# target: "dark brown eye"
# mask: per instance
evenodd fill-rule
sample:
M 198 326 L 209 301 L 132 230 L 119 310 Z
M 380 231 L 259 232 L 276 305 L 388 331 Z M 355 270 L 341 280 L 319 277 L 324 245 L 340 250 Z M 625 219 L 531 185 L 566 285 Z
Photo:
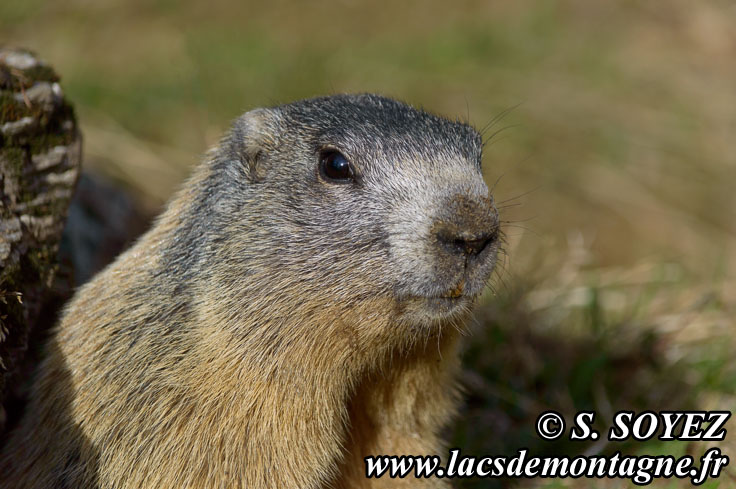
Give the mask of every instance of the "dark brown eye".
M 345 156 L 335 150 L 327 150 L 322 153 L 320 157 L 320 172 L 325 179 L 334 183 L 348 183 L 353 180 L 354 176 L 353 170 L 350 163 Z

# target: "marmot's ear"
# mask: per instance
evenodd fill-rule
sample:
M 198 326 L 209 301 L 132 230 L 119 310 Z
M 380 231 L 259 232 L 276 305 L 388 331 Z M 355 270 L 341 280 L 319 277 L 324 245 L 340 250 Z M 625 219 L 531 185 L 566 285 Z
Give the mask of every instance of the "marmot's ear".
M 266 169 L 263 162 L 266 153 L 275 145 L 276 135 L 275 112 L 270 109 L 256 109 L 246 113 L 236 120 L 230 133 L 230 146 L 231 156 L 240 162 L 247 173 L 249 179 L 253 182 L 261 181 L 265 176 Z

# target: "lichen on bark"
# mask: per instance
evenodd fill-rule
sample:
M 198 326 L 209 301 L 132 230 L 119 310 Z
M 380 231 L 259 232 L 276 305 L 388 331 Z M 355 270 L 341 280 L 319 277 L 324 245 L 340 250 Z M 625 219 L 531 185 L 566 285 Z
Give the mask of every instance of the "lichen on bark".
M 6 411 L 2 408 L 20 374 L 26 374 L 21 365 L 34 330 L 39 328 L 39 316 L 45 300 L 54 293 L 52 288 L 57 265 L 57 252 L 69 205 L 80 170 L 81 138 L 72 106 L 65 100 L 57 75 L 51 67 L 28 51 L 0 47 L 0 432 L 2 434 Z

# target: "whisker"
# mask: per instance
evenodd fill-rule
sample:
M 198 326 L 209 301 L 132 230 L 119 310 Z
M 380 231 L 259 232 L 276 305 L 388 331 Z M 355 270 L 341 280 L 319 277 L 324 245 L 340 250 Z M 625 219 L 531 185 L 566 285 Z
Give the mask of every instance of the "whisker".
M 530 190 L 516 196 L 497 202 L 497 204 L 503 204 L 520 198 L 528 195 L 541 189 L 541 185 Z
M 490 136 L 484 140 L 483 145 L 484 149 L 488 143 L 492 141 L 496 142 L 500 140 L 497 139 L 493 140 L 496 136 L 500 134 L 509 129 L 515 128 L 520 126 L 520 124 L 514 124 L 506 126 L 505 126 L 501 128 L 490 134 Z
M 494 126 L 493 125 L 501 120 L 512 111 L 522 105 L 522 101 L 516 104 L 503 110 L 498 114 L 491 119 L 479 132 L 483 136 L 487 130 Z

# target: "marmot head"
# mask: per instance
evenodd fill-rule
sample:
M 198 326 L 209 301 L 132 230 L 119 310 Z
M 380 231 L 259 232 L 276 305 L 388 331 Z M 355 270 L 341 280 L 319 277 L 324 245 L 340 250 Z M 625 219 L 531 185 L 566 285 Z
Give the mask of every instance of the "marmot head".
M 365 299 L 382 298 L 387 309 L 376 311 L 415 325 L 439 324 L 463 313 L 484 288 L 493 269 L 499 241 L 499 222 L 493 200 L 481 174 L 481 137 L 472 127 L 421 111 L 391 99 L 373 95 L 337 95 L 248 112 L 235 122 L 233 129 L 211 159 L 208 181 L 199 198 L 213 203 L 205 206 L 207 222 L 196 232 L 210 237 L 200 243 L 219 257 L 211 271 L 211 285 L 242 291 L 241 300 L 272 306 L 287 317 L 289 308 L 311 304 L 315 312 L 322 306 L 348 311 Z

